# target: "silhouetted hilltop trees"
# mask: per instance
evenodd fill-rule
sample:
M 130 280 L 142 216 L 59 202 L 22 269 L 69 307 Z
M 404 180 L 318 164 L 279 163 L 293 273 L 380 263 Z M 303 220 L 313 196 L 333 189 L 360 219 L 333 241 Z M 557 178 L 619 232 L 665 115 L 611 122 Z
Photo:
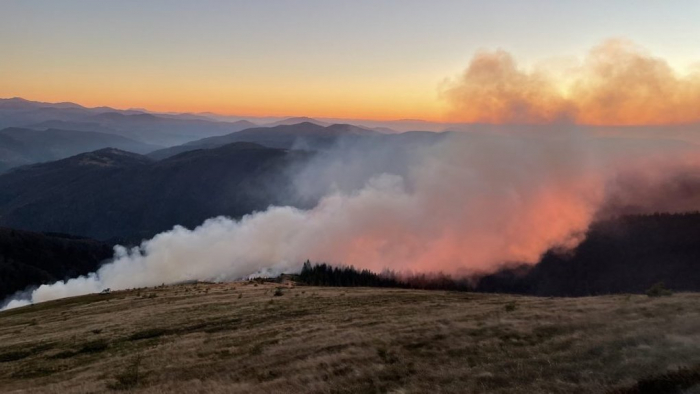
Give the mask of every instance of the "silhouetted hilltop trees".
M 351 287 L 363 286 L 368 287 L 404 287 L 402 283 L 392 278 L 379 275 L 368 270 L 357 270 L 353 267 L 333 267 L 325 263 L 312 265 L 308 259 L 303 265 L 301 272 L 295 279 L 299 282 L 309 285 L 316 286 Z
M 295 278 L 298 282 L 309 285 L 318 286 L 349 287 L 389 287 L 434 290 L 454 290 L 465 291 L 470 289 L 466 280 L 456 280 L 447 275 L 441 274 L 400 275 L 389 271 L 378 274 L 365 269 L 358 270 L 351 266 L 333 267 L 325 263 L 312 265 L 308 259 L 303 265 L 301 273 Z

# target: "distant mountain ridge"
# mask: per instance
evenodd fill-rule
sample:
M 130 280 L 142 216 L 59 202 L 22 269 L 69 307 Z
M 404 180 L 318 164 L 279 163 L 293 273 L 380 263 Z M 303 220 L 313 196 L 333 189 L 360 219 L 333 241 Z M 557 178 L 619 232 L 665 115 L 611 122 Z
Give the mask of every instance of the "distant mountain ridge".
M 35 109 L 39 106 L 41 107 L 65 109 L 69 108 L 78 109 L 87 109 L 87 108 L 75 103 L 67 102 L 52 103 L 44 102 L 40 102 L 27 100 L 19 97 L 14 97 L 12 98 L 4 99 L 0 99 L 0 109 L 5 109 L 28 110 Z
M 320 121 L 312 118 L 306 117 L 292 117 L 273 122 L 268 126 L 292 125 L 302 123 L 311 123 L 320 126 L 326 127 L 331 125 L 331 123 Z
M 257 210 L 264 210 L 270 205 L 294 205 L 298 203 L 290 178 L 291 171 L 311 157 L 310 153 L 269 148 L 251 143 L 233 143 L 213 149 L 191 151 L 157 162 L 145 156 L 110 148 L 81 154 L 53 162 L 22 167 L 0 176 L 0 225 L 33 231 L 69 233 L 103 240 L 116 239 L 137 242 L 180 224 L 189 227 L 197 226 L 210 217 L 221 215 L 239 217 Z
M 252 142 L 272 148 L 289 149 L 294 148 L 315 150 L 330 147 L 342 138 L 372 137 L 382 135 L 379 132 L 347 124 L 336 124 L 324 126 L 309 122 L 303 122 L 296 124 L 251 128 L 221 136 L 204 138 L 181 145 L 152 152 L 148 156 L 155 159 L 163 159 L 186 151 L 198 149 L 209 149 L 235 142 Z
M 40 129 L 46 127 L 65 128 L 55 122 L 65 122 L 69 124 L 94 124 L 96 129 L 77 128 L 84 131 L 106 131 L 152 145 L 171 146 L 206 137 L 226 134 L 257 126 L 249 121 L 224 122 L 187 115 L 180 115 L 149 113 L 136 110 L 120 110 L 108 107 L 89 108 L 73 103 L 50 103 L 36 102 L 18 98 L 0 99 L 0 128 L 13 127 Z
M 14 167 L 41 162 L 57 160 L 83 152 L 109 147 L 140 153 L 147 153 L 154 150 L 157 146 L 147 144 L 118 135 L 96 132 L 57 129 L 37 130 L 12 127 L 0 130 L 0 173 Z

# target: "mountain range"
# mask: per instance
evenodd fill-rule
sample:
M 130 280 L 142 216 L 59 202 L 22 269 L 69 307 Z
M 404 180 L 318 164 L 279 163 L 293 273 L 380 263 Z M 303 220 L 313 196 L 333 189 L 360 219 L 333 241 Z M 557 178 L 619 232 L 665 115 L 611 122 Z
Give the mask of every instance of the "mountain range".
M 0 130 L 0 173 L 13 167 L 29 164 L 56 160 L 82 153 L 110 147 L 137 153 L 148 153 L 158 147 L 118 135 L 87 131 L 55 129 L 38 130 L 12 127 Z
M 291 118 L 261 127 L 245 120 L 219 121 L 193 114 L 156 114 L 135 110 L 117 110 L 107 107 L 87 108 L 71 103 L 40 103 L 19 99 L 0 100 L 0 139 L 0 227 L 0 243 L 0 294 L 93 271 L 103 259 L 110 257 L 113 243 L 136 244 L 178 224 L 192 229 L 211 217 L 223 215 L 236 218 L 277 204 L 308 208 L 315 204 L 313 192 L 300 196 L 293 177 L 313 159 L 343 154 L 344 150 L 328 149 L 348 143 L 365 160 L 373 160 L 390 150 L 397 175 L 404 166 L 400 164 L 413 147 L 433 144 L 450 135 L 475 141 L 488 133 L 475 125 L 472 133 L 414 131 L 388 135 L 374 128 L 347 124 L 331 124 L 309 118 Z M 574 296 L 625 291 L 642 292 L 654 281 L 664 280 L 676 290 L 697 290 L 696 264 L 700 256 L 695 240 L 700 231 L 700 214 L 681 215 L 625 216 L 594 224 L 585 240 L 569 256 L 550 250 L 535 267 L 516 265 L 479 278 L 476 290 L 488 291 Z M 670 138 L 691 133 L 694 126 L 672 126 L 670 137 L 662 140 L 656 133 L 661 129 L 646 128 L 639 138 L 627 138 L 630 131 L 624 128 L 599 128 L 595 133 L 579 129 L 571 131 L 589 139 L 600 138 L 608 149 L 632 150 L 640 154 L 665 147 L 676 149 L 696 149 L 689 138 Z M 549 132 L 533 127 L 519 132 L 526 136 Z
M 87 131 L 96 131 L 119 135 L 145 143 L 162 147 L 176 145 L 209 136 L 222 135 L 256 126 L 255 124 L 244 120 L 236 122 L 222 122 L 187 114 L 179 115 L 146 113 L 138 110 L 119 110 L 108 107 L 87 108 L 73 103 L 45 103 L 26 100 L 19 98 L 0 99 L 0 128 L 15 127 L 38 129 L 42 130 L 54 128 Z
M 347 124 L 338 124 L 323 126 L 310 122 L 302 122 L 302 123 L 269 127 L 251 128 L 221 136 L 209 137 L 176 146 L 155 151 L 148 155 L 154 159 L 163 159 L 184 152 L 199 149 L 209 149 L 236 142 L 251 142 L 272 148 L 316 150 L 326 149 L 334 145 L 341 139 L 355 139 L 365 137 L 375 137 L 381 135 L 379 132 Z
M 290 171 L 310 157 L 311 153 L 269 148 L 257 144 L 240 142 L 211 149 L 186 152 L 157 162 L 145 156 L 111 148 L 81 154 L 53 162 L 21 167 L 0 176 L 0 226 L 44 232 L 62 232 L 104 240 L 116 239 L 128 242 L 137 242 L 179 224 L 188 227 L 197 226 L 206 219 L 220 215 L 236 217 L 258 210 L 263 210 L 272 204 L 296 205 L 294 189 L 290 187 Z
M 19 98 L 0 99 L 0 140 L 0 173 L 18 166 L 61 159 L 77 154 L 109 147 L 141 154 L 151 153 L 152 158 L 161 159 L 183 152 L 196 149 L 207 149 L 241 141 L 252 142 L 275 148 L 296 148 L 313 150 L 326 148 L 341 138 L 353 138 L 377 135 L 387 132 L 386 128 L 377 130 L 346 124 L 331 124 L 306 117 L 297 117 L 273 120 L 261 119 L 264 126 L 236 117 L 216 116 L 212 114 L 183 114 L 153 113 L 140 109 L 120 110 L 108 107 L 89 108 L 73 103 L 48 103 L 31 101 Z

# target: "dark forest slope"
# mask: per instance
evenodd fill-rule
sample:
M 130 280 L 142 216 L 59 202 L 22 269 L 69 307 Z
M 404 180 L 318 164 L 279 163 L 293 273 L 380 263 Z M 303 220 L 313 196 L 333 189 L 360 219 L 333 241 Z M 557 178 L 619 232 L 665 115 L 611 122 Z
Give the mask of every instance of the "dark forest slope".
M 207 219 L 219 215 L 237 217 L 259 210 L 263 210 L 272 204 L 293 204 L 293 192 L 290 187 L 289 173 L 296 162 L 302 161 L 310 154 L 269 148 L 249 143 L 236 143 L 209 150 L 191 151 L 157 162 L 146 157 L 108 148 L 54 162 L 24 167 L 0 176 L 0 225 L 35 231 L 47 231 L 74 234 L 103 240 L 114 239 L 136 242 L 179 224 L 189 227 L 197 226 Z
M 591 227 L 585 240 L 571 252 L 563 254 L 553 251 L 546 253 L 539 263 L 533 267 L 519 266 L 504 269 L 494 274 L 483 277 L 477 285 L 477 291 L 519 293 L 546 296 L 577 296 L 627 292 L 638 293 L 643 292 L 657 282 L 664 282 L 668 288 L 680 291 L 700 291 L 700 213 L 666 214 L 625 216 L 596 223 Z
M 17 166 L 35 163 L 52 161 L 72 156 L 81 153 L 110 147 L 137 153 L 147 153 L 159 147 L 147 144 L 118 135 L 98 132 L 57 129 L 37 130 L 13 127 L 0 130 L 0 172 Z
M 328 126 L 323 126 L 309 122 L 288 125 L 287 124 L 270 127 L 251 128 L 221 136 L 210 137 L 180 145 L 155 151 L 149 154 L 151 158 L 159 160 L 181 153 L 197 149 L 209 149 L 236 142 L 253 142 L 267 147 L 284 149 L 297 148 L 313 150 L 328 148 L 335 145 L 341 139 L 356 139 L 366 137 L 378 137 L 380 133 L 348 124 L 336 124 Z
M 30 232 L 0 227 L 0 300 L 17 291 L 25 289 L 29 286 L 34 286 L 45 283 L 50 283 L 95 271 L 101 261 L 111 257 L 113 253 L 112 246 L 101 242 L 58 234 Z
M 514 266 L 486 276 L 456 279 L 441 275 L 415 275 L 410 277 L 378 275 L 367 271 L 308 264 L 296 279 L 310 285 L 335 286 L 404 287 L 420 289 L 465 290 L 549 296 L 582 296 L 618 293 L 642 293 L 657 282 L 664 282 L 668 288 L 677 291 L 700 291 L 700 213 L 688 214 L 663 214 L 644 216 L 627 216 L 594 224 L 589 231 L 588 238 L 574 250 L 565 255 L 550 251 L 534 266 Z M 63 236 L 40 234 L 0 228 L 0 295 L 23 289 L 27 286 L 50 282 L 93 271 L 102 259 L 110 257 L 112 253 L 109 245 L 92 240 L 67 238 Z

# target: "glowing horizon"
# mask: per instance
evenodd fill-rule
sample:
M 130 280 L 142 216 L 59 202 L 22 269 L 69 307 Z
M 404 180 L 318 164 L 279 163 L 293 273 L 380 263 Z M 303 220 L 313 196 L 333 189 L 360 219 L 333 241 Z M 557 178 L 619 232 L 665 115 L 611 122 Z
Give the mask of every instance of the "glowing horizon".
M 504 1 L 489 3 L 439 1 L 431 4 L 390 0 L 385 2 L 360 1 L 347 4 L 306 0 L 292 3 L 270 2 L 263 3 L 208 1 L 195 5 L 159 1 L 137 2 L 26 1 L 0 3 L 0 97 L 16 97 L 45 102 L 74 102 L 87 107 L 107 106 L 119 109 L 142 108 L 155 112 L 212 113 L 245 117 L 292 117 L 339 118 L 387 121 L 413 119 L 445 123 L 544 123 L 564 119 L 583 124 L 649 124 L 688 123 L 700 121 L 694 110 L 700 102 L 700 55 L 694 38 L 700 36 L 700 3 L 682 0 L 671 5 L 641 1 L 633 8 L 597 0 L 584 6 L 543 0 L 527 6 Z M 630 39 L 643 49 L 630 51 L 649 61 L 645 64 L 659 72 L 646 74 L 647 88 L 663 81 L 665 88 L 656 92 L 661 99 L 671 96 L 670 104 L 654 103 L 653 91 L 635 101 L 626 99 L 612 114 L 606 107 L 611 91 L 642 80 L 620 78 L 605 80 L 598 77 L 606 73 L 589 66 L 592 50 L 611 38 Z M 567 75 L 572 69 L 588 67 L 586 76 L 598 78 L 595 86 L 579 76 Z M 498 54 L 502 51 L 512 58 L 486 59 L 483 54 Z M 493 88 L 509 78 L 508 93 Z M 505 113 L 525 105 L 527 115 Z M 481 68 L 467 76 L 475 61 L 481 61 Z M 501 72 L 512 61 L 510 74 Z M 478 85 L 465 78 L 480 77 Z

